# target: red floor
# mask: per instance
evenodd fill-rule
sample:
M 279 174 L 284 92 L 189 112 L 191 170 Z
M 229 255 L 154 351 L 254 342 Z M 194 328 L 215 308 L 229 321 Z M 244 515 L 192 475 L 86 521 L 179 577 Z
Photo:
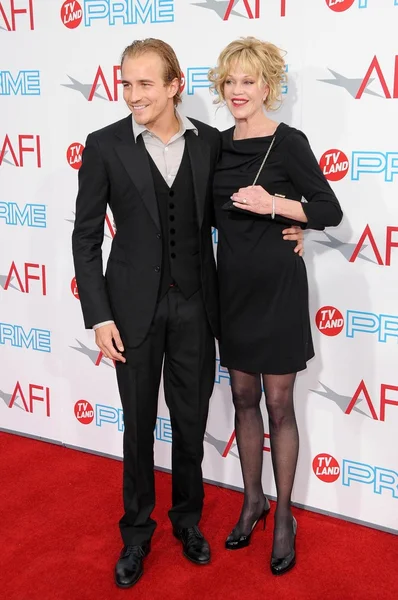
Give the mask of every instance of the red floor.
M 223 549 L 223 541 L 238 516 L 241 500 L 239 493 L 207 485 L 205 508 L 201 526 L 211 544 L 213 560 L 209 566 L 201 567 L 191 564 L 182 556 L 179 544 L 172 535 L 167 515 L 171 493 L 170 476 L 161 472 L 156 475 L 158 503 L 154 515 L 159 524 L 153 539 L 151 555 L 145 560 L 145 573 L 137 585 L 129 590 L 120 590 L 113 584 L 113 568 L 121 547 L 117 524 L 121 511 L 121 480 L 122 466 L 119 462 L 0 432 L 1 470 L 0 501 L 1 521 L 0 600 L 108 600 L 120 598 L 138 598 L 142 600 L 225 600 L 398 600 L 398 540 L 396 536 L 301 510 L 294 510 L 298 521 L 297 566 L 288 574 L 277 579 L 268 571 L 272 537 L 272 512 L 265 532 L 256 529 L 250 547 L 231 553 Z

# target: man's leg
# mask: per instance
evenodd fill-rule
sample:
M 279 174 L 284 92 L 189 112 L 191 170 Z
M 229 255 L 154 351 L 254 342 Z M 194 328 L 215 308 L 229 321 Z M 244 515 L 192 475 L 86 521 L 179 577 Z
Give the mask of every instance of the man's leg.
M 123 408 L 125 429 L 123 443 L 124 455 L 123 468 L 123 493 L 125 514 L 120 521 L 120 529 L 124 545 L 144 545 L 149 542 L 157 524 L 150 516 L 155 504 L 155 496 L 153 462 L 154 429 L 156 424 L 159 385 L 165 346 L 165 338 L 167 319 L 167 295 L 159 304 L 150 330 L 146 339 L 138 348 L 125 350 L 126 364 L 117 363 L 117 375 L 120 394 Z
M 213 390 L 215 373 L 215 342 L 208 323 L 200 290 L 187 301 L 177 289 L 173 289 L 168 293 L 169 307 L 169 320 L 167 332 L 164 378 L 165 397 L 170 413 L 172 429 L 172 505 L 169 516 L 175 530 L 197 526 L 201 516 L 204 495 L 201 464 L 203 457 L 203 442 L 208 413 L 209 401 Z

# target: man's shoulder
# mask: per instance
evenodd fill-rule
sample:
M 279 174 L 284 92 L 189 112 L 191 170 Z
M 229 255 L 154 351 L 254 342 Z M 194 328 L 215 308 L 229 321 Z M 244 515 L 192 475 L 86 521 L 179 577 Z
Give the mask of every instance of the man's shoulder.
M 194 126 L 198 129 L 199 134 L 202 134 L 212 136 L 219 137 L 220 133 L 218 129 L 209 125 L 208 124 L 198 120 L 191 117 L 188 117 L 189 121 L 191 121 Z
M 104 139 L 118 132 L 121 128 L 128 127 L 132 129 L 131 120 L 132 119 L 131 114 L 126 117 L 122 119 L 108 125 L 92 132 L 88 135 L 95 137 L 99 139 Z

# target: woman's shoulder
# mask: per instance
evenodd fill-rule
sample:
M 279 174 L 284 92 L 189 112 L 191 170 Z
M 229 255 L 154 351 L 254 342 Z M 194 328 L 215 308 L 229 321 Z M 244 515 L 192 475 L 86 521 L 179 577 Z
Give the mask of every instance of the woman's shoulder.
M 303 140 L 308 141 L 307 137 L 303 131 L 294 127 L 290 126 L 283 122 L 281 122 L 278 127 L 276 133 L 276 142 L 283 142 L 289 144 L 296 144 Z

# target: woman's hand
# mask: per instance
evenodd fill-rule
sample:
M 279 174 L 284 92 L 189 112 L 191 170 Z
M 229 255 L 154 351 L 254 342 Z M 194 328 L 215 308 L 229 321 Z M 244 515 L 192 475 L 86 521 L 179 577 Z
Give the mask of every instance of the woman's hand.
M 231 198 L 235 206 L 239 208 L 244 209 L 257 214 L 272 214 L 272 196 L 261 186 L 250 186 L 245 188 L 241 188 L 231 196 Z
M 299 254 L 299 256 L 303 256 L 304 252 L 304 233 L 302 229 L 298 226 L 290 226 L 292 227 L 282 230 L 283 240 L 298 241 L 294 249 L 294 252 Z

